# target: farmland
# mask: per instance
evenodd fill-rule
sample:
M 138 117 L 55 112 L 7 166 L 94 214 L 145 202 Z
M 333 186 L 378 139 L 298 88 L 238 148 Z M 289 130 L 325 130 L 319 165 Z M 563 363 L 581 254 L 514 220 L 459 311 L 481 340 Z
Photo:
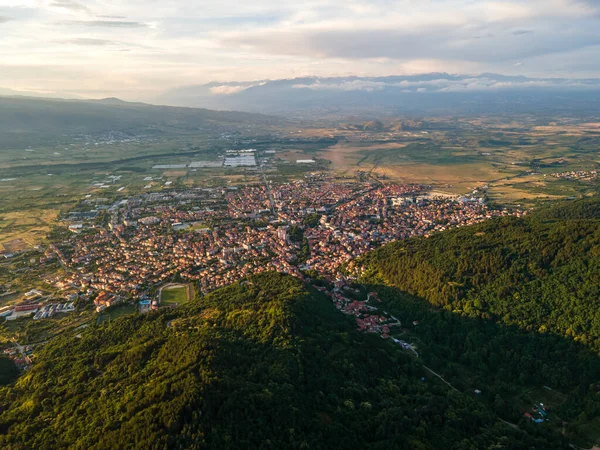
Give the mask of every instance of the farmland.
M 291 127 L 265 127 L 240 133 L 190 132 L 127 135 L 119 134 L 79 135 L 61 142 L 5 149 L 0 156 L 0 241 L 6 252 L 14 245 L 33 246 L 42 243 L 64 215 L 88 197 L 105 199 L 109 202 L 135 194 L 172 188 L 241 185 L 261 182 L 257 168 L 230 168 L 221 166 L 226 149 L 256 148 L 268 178 L 274 182 L 302 179 L 307 172 L 322 171 L 350 180 L 365 173 L 382 181 L 425 184 L 442 193 L 464 194 L 480 188 L 494 204 L 531 206 L 550 200 L 591 195 L 598 191 L 598 180 L 559 179 L 551 175 L 556 172 L 595 170 L 600 164 L 598 153 L 600 138 L 597 123 L 557 118 L 543 120 L 524 117 L 518 121 L 497 117 L 476 119 L 446 118 L 425 118 L 417 122 L 392 119 L 376 127 L 361 123 L 356 124 L 328 122 Z M 316 160 L 314 164 L 297 165 L 296 160 Z
M 597 182 L 566 181 L 550 177 L 554 172 L 595 170 L 600 164 L 598 152 L 600 139 L 596 123 L 575 123 L 571 120 L 555 121 L 543 126 L 525 116 L 520 124 L 489 119 L 446 121 L 439 119 L 420 124 L 420 131 L 399 131 L 392 120 L 384 131 L 372 132 L 350 130 L 341 128 L 334 131 L 344 137 L 335 144 L 317 153 L 318 157 L 330 161 L 332 169 L 349 176 L 359 171 L 368 172 L 383 179 L 397 181 L 430 184 L 437 190 L 460 194 L 485 186 L 489 198 L 499 204 L 522 204 L 530 206 L 542 201 L 561 198 L 586 196 L 596 192 L 598 188 Z

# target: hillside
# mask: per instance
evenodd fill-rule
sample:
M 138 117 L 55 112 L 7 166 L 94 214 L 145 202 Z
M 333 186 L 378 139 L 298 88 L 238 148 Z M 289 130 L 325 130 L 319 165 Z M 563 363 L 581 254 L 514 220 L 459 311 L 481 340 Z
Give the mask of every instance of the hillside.
M 507 218 L 489 221 L 473 227 L 456 229 L 427 238 L 422 238 L 391 244 L 365 258 L 368 269 L 376 272 L 385 283 L 427 299 L 431 304 L 474 317 L 490 318 L 505 325 L 515 325 L 528 331 L 546 332 L 569 337 L 586 344 L 600 354 L 600 228 L 599 201 L 595 199 L 560 206 L 535 213 L 525 218 Z
M 34 144 L 41 139 L 55 139 L 59 137 L 65 140 L 65 136 L 74 135 L 94 135 L 104 133 L 115 133 L 157 135 L 172 133 L 215 131 L 222 129 L 232 129 L 243 126 L 264 126 L 283 123 L 282 119 L 270 116 L 230 111 L 213 111 L 205 109 L 157 106 L 140 103 L 129 103 L 117 99 L 93 100 L 67 100 L 0 96 L 0 132 L 3 147 L 9 148 L 12 142 Z
M 423 369 L 419 362 L 381 338 L 356 332 L 352 320 L 341 315 L 325 297 L 306 290 L 299 281 L 284 275 L 268 273 L 222 289 L 178 309 L 125 318 L 86 329 L 78 337 L 64 336 L 42 348 L 35 366 L 12 387 L 0 390 L 0 447 L 9 449 L 68 448 L 82 449 L 133 448 L 290 449 L 301 448 L 488 449 L 568 448 L 561 437 L 548 433 L 529 434 L 501 423 L 491 411 L 470 397 L 454 392 Z
M 503 418 L 517 422 L 531 407 L 531 402 L 550 396 L 558 419 L 567 427 L 562 431 L 580 445 L 589 447 L 600 439 L 600 409 L 598 377 L 600 370 L 600 230 L 599 199 L 589 199 L 557 205 L 522 218 L 502 218 L 425 237 L 389 244 L 362 258 L 356 265 L 361 281 L 380 294 L 385 308 L 409 325 L 404 339 L 416 340 L 425 363 L 438 370 L 459 389 L 464 391 L 483 390 L 481 398 Z

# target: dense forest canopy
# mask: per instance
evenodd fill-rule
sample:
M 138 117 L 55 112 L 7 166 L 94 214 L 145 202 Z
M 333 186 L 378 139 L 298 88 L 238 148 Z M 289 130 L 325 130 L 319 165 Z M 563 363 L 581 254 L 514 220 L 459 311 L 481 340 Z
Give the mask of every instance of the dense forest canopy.
M 471 449 L 501 448 L 505 449 L 568 448 L 563 437 L 539 430 L 528 433 L 501 423 L 489 408 L 469 397 L 453 391 L 423 369 L 419 362 L 385 339 L 356 332 L 353 320 L 338 313 L 328 299 L 317 292 L 309 292 L 296 278 L 269 272 L 219 290 L 188 305 L 176 309 L 123 318 L 86 329 L 79 337 L 64 335 L 41 349 L 35 366 L 12 387 L 0 389 L 0 447 L 9 449 L 52 448 L 98 449 L 119 448 L 169 449 L 180 448 L 274 448 Z
M 406 323 L 417 322 L 408 331 L 412 339 L 417 339 L 424 362 L 439 371 L 459 389 L 467 391 L 477 388 L 484 391 L 480 398 L 501 417 L 516 422 L 528 408 L 523 403 L 523 392 L 543 390 L 561 392 L 562 399 L 556 407 L 557 418 L 564 422 L 563 432 L 583 446 L 590 446 L 598 437 L 598 432 L 586 433 L 600 421 L 600 251 L 600 200 L 587 199 L 540 210 L 522 218 L 508 217 L 424 237 L 389 244 L 359 259 L 354 268 L 360 275 L 360 281 L 379 293 L 385 307 Z
M 434 305 L 472 317 L 483 317 L 507 325 L 515 325 L 525 330 L 566 336 L 583 343 L 600 353 L 600 201 L 594 199 L 562 205 L 521 218 L 510 217 L 488 221 L 475 226 L 456 229 L 426 238 L 417 238 L 390 244 L 366 256 L 361 263 L 366 279 L 379 281 L 424 298 Z
M 0 356 L 0 386 L 8 384 L 16 380 L 19 375 L 19 371 L 16 366 L 12 360 L 4 356 Z

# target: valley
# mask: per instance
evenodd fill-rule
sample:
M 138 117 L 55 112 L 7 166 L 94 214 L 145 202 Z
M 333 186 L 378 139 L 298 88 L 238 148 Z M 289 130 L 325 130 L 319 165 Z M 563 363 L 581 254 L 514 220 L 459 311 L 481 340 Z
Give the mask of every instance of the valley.
M 6 411 L 0 415 L 0 424 L 8 430 L 3 442 L 21 449 L 26 435 L 36 445 L 86 447 L 98 437 L 83 422 L 118 431 L 106 434 L 97 448 L 104 448 L 149 415 L 140 392 L 129 385 L 130 378 L 105 378 L 115 348 L 136 347 L 137 368 L 116 358 L 114 369 L 172 379 L 163 388 L 182 401 L 170 383 L 183 383 L 165 362 L 155 375 L 152 361 L 161 361 L 162 344 L 177 354 L 178 339 L 199 332 L 228 360 L 231 345 L 252 346 L 257 335 L 264 352 L 278 354 L 281 343 L 301 339 L 295 324 L 257 315 L 256 309 L 282 285 L 302 294 L 286 308 L 308 295 L 312 306 L 297 320 L 338 323 L 349 331 L 320 331 L 358 355 L 371 347 L 376 368 L 387 358 L 402 361 L 399 377 L 408 389 L 468 404 L 480 434 L 470 445 L 494 445 L 510 435 L 534 448 L 566 448 L 570 443 L 586 449 L 598 442 L 595 374 L 599 368 L 597 333 L 592 313 L 596 272 L 598 136 L 595 124 L 571 118 L 535 119 L 525 116 L 517 122 L 502 117 L 394 119 L 361 122 L 337 121 L 242 125 L 173 132 L 165 129 L 151 138 L 134 130 L 105 138 L 92 133 L 80 141 L 76 133 L 59 145 L 4 150 L 0 164 L 0 188 L 6 195 L 0 205 L 0 313 L 6 320 L 0 329 L 9 381 L 22 374 L 14 386 L 4 388 Z M 69 401 L 38 404 L 25 398 L 45 399 L 38 376 L 56 363 L 55 380 L 93 379 L 94 389 L 116 382 L 142 402 L 124 412 L 118 395 L 110 405 L 90 392 L 89 405 L 68 420 L 83 437 L 54 432 L 35 438 L 22 429 L 14 414 L 27 409 L 31 421 L 67 407 Z M 224 424 L 223 439 L 210 435 L 201 420 L 181 423 L 184 408 L 201 408 L 197 403 L 174 410 L 169 423 L 179 431 L 165 436 L 151 423 L 144 438 L 184 446 L 187 425 L 205 436 L 200 440 L 217 448 L 232 448 L 229 437 L 242 432 Z M 374 392 L 327 400 L 311 427 L 344 422 L 339 411 L 358 412 L 366 420 L 375 405 L 386 410 L 385 401 Z M 534 247 L 544 242 L 540 253 L 551 259 L 536 260 L 527 255 L 499 256 L 507 245 Z M 89 339 L 106 341 L 106 357 L 91 357 L 90 348 L 67 357 L 72 348 Z M 368 445 L 399 440 L 398 434 L 366 430 L 355 437 Z M 458 448 L 462 425 L 450 421 L 438 439 L 448 439 L 446 448 Z M 196 402 L 207 398 L 210 375 L 201 382 L 185 378 Z M 232 300 L 255 283 L 271 285 L 246 307 L 247 295 Z M 422 262 L 394 249 L 405 244 L 427 255 Z M 341 438 L 330 431 L 321 431 L 318 438 L 302 432 L 304 442 Z M 104 403 L 114 419 L 91 419 L 90 411 L 102 408 Z M 271 386 L 283 373 L 274 368 L 258 382 Z M 209 371 L 199 357 L 207 352 L 201 349 L 185 363 Z M 121 330 L 148 327 L 156 339 Z M 57 361 L 89 355 L 72 369 Z M 316 365 L 313 347 L 309 347 L 301 365 Z M 418 431 L 402 445 L 409 449 L 425 436 Z M 239 445 L 259 446 L 260 437 L 248 435 Z M 321 335 L 310 337 L 313 346 L 324 346 Z M 289 400 L 300 410 L 306 397 Z M 230 377 L 230 368 L 222 365 L 219 376 Z M 430 254 L 427 243 L 447 253 Z M 206 326 L 220 327 L 204 336 Z M 492 272 L 498 281 L 485 285 Z M 157 399 L 156 408 L 171 408 Z M 585 265 L 589 272 L 574 276 Z M 234 310 L 221 309 L 231 301 Z M 460 246 L 467 242 L 482 249 Z

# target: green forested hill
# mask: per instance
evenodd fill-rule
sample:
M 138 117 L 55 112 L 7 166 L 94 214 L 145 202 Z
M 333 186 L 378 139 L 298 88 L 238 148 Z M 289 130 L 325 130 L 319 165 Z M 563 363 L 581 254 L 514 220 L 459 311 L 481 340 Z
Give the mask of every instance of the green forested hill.
M 389 341 L 356 332 L 353 321 L 337 312 L 329 300 L 317 293 L 308 293 L 298 280 L 270 272 L 217 291 L 179 309 L 120 319 L 84 330 L 79 337 L 64 335 L 41 349 L 36 365 L 12 387 L 0 389 L 0 447 L 7 449 L 42 449 L 63 448 L 92 449 L 132 448 L 149 449 L 206 448 L 221 449 L 336 449 L 343 448 L 400 449 L 538 449 L 567 448 L 562 436 L 535 431 L 529 434 L 501 423 L 489 409 L 467 396 L 453 391 L 423 369 L 418 361 L 406 355 Z
M 523 413 L 531 410 L 531 402 L 550 397 L 557 415 L 554 424 L 574 442 L 588 448 L 600 439 L 600 253 L 600 201 L 593 199 L 562 204 L 535 212 L 523 218 L 506 217 L 433 235 L 390 244 L 364 256 L 357 265 L 361 281 L 380 294 L 384 306 L 407 325 L 405 338 L 417 342 L 424 362 L 440 372 L 458 388 L 467 392 L 478 389 L 484 392 L 478 397 L 505 419 L 523 424 Z
M 488 318 L 505 325 L 515 325 L 525 330 L 566 336 L 583 343 L 600 353 L 600 200 L 588 200 L 559 206 L 555 209 L 543 210 L 523 218 L 509 217 L 490 221 L 471 227 L 460 228 L 426 238 L 418 238 L 390 244 L 367 256 L 364 261 L 368 279 L 375 279 L 426 299 L 432 304 L 467 316 Z

